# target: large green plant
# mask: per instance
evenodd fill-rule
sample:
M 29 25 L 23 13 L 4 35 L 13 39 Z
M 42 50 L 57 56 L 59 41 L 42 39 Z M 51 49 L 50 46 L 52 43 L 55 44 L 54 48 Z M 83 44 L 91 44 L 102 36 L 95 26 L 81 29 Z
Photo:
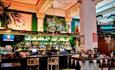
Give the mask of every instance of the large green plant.
M 0 0 L 0 22 L 2 26 L 8 28 L 8 24 L 10 24 L 13 20 L 15 24 L 16 21 L 20 22 L 21 15 L 15 11 L 13 10 L 9 10 L 10 4 L 11 4 L 10 0 L 8 1 L 10 2 L 5 2 L 5 0 Z
M 65 19 L 61 17 L 53 16 L 53 18 L 55 22 L 54 23 L 56 24 L 58 28 L 55 30 L 58 31 L 59 27 L 60 29 L 63 27 L 63 28 L 62 30 L 59 31 L 65 30 L 64 31 L 66 30 L 66 27 L 63 26 L 67 26 L 66 25 L 65 23 Z M 60 25 L 62 27 L 60 28 Z

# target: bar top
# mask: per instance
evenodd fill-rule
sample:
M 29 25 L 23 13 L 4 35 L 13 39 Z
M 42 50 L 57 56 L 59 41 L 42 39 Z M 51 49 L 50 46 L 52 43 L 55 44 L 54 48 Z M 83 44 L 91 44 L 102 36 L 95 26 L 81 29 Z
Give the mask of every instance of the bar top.
M 56 57 L 67 56 L 71 56 L 75 54 L 61 54 L 57 55 L 31 55 L 24 57 L 19 56 L 21 57 L 13 57 L 15 56 L 8 57 L 7 55 L 5 56 L 1 56 L 1 59 L 14 59 L 27 58 L 35 58 L 39 57 L 37 58 L 44 57 Z

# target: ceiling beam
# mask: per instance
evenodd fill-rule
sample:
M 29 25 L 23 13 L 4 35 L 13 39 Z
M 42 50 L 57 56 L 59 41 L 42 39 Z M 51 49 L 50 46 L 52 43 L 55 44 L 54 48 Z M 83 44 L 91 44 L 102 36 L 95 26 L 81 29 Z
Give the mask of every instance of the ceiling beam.
M 40 0 L 38 4 L 36 6 L 36 13 L 45 13 L 47 10 L 51 5 L 51 1 L 54 1 L 52 0 Z
M 63 10 L 53 8 L 49 8 L 46 12 L 46 14 L 51 15 L 58 16 L 65 17 L 65 11 Z
M 35 7 L 34 5 L 22 3 L 20 2 L 12 1 L 11 4 L 10 9 L 13 9 L 21 11 L 30 12 L 36 12 Z
M 79 14 L 80 9 L 79 11 L 80 5 L 80 3 L 76 3 L 76 5 L 72 6 L 72 7 L 65 11 L 66 16 L 72 17 L 76 15 L 80 15 Z

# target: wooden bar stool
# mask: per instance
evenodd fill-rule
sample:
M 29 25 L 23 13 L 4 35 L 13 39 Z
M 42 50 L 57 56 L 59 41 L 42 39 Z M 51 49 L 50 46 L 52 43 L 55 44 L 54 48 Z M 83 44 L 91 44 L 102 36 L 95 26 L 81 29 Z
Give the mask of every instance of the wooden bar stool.
M 47 69 L 47 70 L 59 70 L 59 57 L 50 57 L 49 59 L 48 57 Z M 55 69 L 53 69 L 53 66 L 55 66 Z M 50 66 L 52 67 L 49 67 Z M 49 68 L 50 68 L 51 69 L 49 69 Z
M 37 70 L 39 70 L 39 58 L 31 58 L 27 59 L 27 69 L 32 70 L 34 69 L 32 69 L 33 67 Z

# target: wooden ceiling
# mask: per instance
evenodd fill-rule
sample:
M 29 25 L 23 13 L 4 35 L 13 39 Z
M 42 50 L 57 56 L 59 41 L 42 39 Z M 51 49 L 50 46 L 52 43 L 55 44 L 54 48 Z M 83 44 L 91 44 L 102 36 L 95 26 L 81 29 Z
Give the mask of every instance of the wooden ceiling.
M 50 15 L 63 16 L 63 17 L 67 16 L 71 17 L 79 14 L 79 5 L 78 0 L 11 0 L 11 4 L 10 8 L 12 9 L 16 9 L 17 10 L 29 12 L 40 13 L 44 13 Z
M 77 4 L 77 0 L 54 0 L 52 6 L 53 4 L 54 8 L 62 10 L 66 10 L 70 8 L 74 5 Z
M 38 0 L 11 0 L 13 1 L 22 3 L 35 5 L 40 1 Z
M 66 15 L 68 12 L 70 15 L 70 10 L 68 9 L 71 9 L 75 6 L 79 6 L 77 2 L 79 0 L 11 0 L 11 4 L 10 8 L 13 9 L 20 10 L 21 11 L 32 12 L 39 13 L 43 13 L 51 15 L 63 16 L 67 16 Z M 78 11 L 75 12 L 78 13 Z

